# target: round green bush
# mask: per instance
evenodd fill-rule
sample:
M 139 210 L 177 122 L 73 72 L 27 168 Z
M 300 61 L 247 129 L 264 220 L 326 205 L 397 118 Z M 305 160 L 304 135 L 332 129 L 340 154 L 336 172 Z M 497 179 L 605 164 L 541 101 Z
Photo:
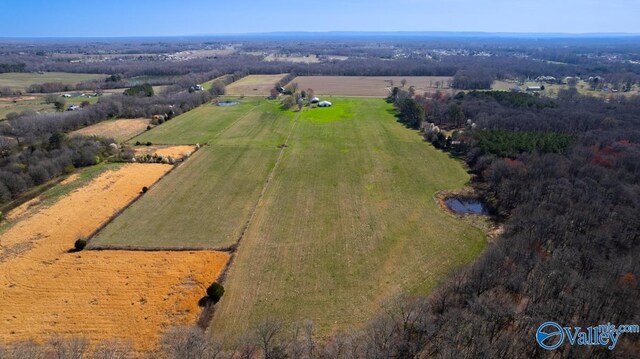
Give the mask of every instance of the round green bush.
M 213 303 L 217 303 L 221 298 L 223 296 L 224 292 L 225 291 L 223 286 L 216 282 L 215 282 L 209 286 L 206 291 L 208 296 Z
M 88 242 L 84 239 L 79 239 L 75 241 L 74 247 L 76 251 L 81 251 L 86 247 L 87 243 Z

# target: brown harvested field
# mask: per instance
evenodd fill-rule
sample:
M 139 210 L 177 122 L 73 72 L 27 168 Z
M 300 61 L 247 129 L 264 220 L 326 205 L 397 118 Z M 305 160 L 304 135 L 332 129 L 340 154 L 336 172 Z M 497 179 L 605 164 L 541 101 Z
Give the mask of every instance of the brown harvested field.
M 85 186 L 79 188 L 49 206 L 36 205 L 15 216 L 0 236 L 0 342 L 8 343 L 30 339 L 45 341 L 54 335 L 86 337 L 94 342 L 113 338 L 132 342 L 136 351 L 147 351 L 155 348 L 162 331 L 171 326 L 195 323 L 200 312 L 197 302 L 203 295 L 207 286 L 219 276 L 228 259 L 228 254 L 217 252 L 159 252 L 85 251 L 74 253 L 67 253 L 78 236 L 87 236 L 138 195 L 142 186 L 150 186 L 171 169 L 169 165 L 151 164 L 128 164 L 113 170 L 104 172 Z
M 226 94 L 234 96 L 270 96 L 270 90 L 275 86 L 277 82 L 283 78 L 287 74 L 278 74 L 276 75 L 249 75 L 227 86 L 226 87 Z
M 72 132 L 71 135 L 96 136 L 115 139 L 118 142 L 123 142 L 145 131 L 150 122 L 150 119 L 141 118 L 136 119 L 120 119 L 105 121 Z
M 313 89 L 316 95 L 323 96 L 354 96 L 377 97 L 385 97 L 389 95 L 391 88 L 395 86 L 400 87 L 403 79 L 407 81 L 405 88 L 412 86 L 416 88 L 416 93 L 421 94 L 426 92 L 432 93 L 438 90 L 450 91 L 449 82 L 452 78 L 443 76 L 363 76 L 300 76 L 291 81 L 297 83 L 299 89 L 304 90 L 309 88 Z
M 171 157 L 175 159 L 183 159 L 189 156 L 196 151 L 196 147 L 192 145 L 180 145 L 176 146 L 168 145 L 154 145 L 150 146 L 134 146 L 135 157 L 146 155 L 156 155 L 160 156 Z

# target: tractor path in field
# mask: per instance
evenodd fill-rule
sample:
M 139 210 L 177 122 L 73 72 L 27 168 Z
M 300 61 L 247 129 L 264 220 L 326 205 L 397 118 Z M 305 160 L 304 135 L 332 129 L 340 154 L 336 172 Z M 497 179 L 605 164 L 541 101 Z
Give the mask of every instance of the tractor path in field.
M 222 283 L 226 278 L 226 274 L 233 264 L 234 255 L 242 241 L 243 238 L 254 219 L 257 212 L 260 207 L 266 192 L 272 180 L 288 146 L 289 140 L 295 129 L 300 117 L 300 112 L 296 117 L 284 143 L 280 150 L 278 157 L 272 169 L 269 173 L 266 178 L 259 196 L 244 226 L 238 239 L 237 240 L 235 248 L 224 272 L 221 276 Z

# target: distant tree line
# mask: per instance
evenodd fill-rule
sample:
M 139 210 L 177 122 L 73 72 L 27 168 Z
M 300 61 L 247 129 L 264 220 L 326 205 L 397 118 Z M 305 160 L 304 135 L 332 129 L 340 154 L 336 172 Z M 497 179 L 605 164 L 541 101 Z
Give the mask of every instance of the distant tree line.
M 64 173 L 72 172 L 75 168 L 93 165 L 115 154 L 109 144 L 115 142 L 111 139 L 77 138 L 66 138 L 65 133 L 111 118 L 135 118 L 144 117 L 149 118 L 156 114 L 171 118 L 207 102 L 211 99 L 211 95 L 204 91 L 192 93 L 182 91 L 176 93 L 155 95 L 150 97 L 142 96 L 115 95 L 101 98 L 97 104 L 88 106 L 80 110 L 54 113 L 32 113 L 26 112 L 20 115 L 10 116 L 7 121 L 0 122 L 0 204 L 13 200 L 32 187 L 46 182 Z
M 22 63 L 17 63 L 13 64 L 9 63 L 0 63 L 0 73 L 17 72 L 25 72 L 26 64 Z
M 459 70 L 454 75 L 452 83 L 452 87 L 459 89 L 475 90 L 478 89 L 490 89 L 496 77 L 493 75 L 487 72 Z

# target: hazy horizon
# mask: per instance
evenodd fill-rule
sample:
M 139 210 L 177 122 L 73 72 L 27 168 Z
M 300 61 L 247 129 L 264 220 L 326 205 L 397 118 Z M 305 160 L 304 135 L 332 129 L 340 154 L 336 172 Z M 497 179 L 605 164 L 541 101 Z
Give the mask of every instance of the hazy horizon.
M 563 35 L 640 35 L 640 26 L 634 16 L 640 12 L 640 4 L 630 0 L 613 0 L 603 7 L 600 0 L 569 0 L 562 2 L 547 0 L 470 0 L 448 1 L 416 0 L 378 1 L 350 0 L 344 1 L 328 0 L 318 4 L 307 3 L 297 6 L 287 3 L 267 3 L 254 0 L 230 3 L 198 0 L 142 0 L 128 3 L 126 7 L 108 2 L 97 3 L 75 0 L 52 2 L 40 0 L 8 1 L 0 15 L 0 38 L 115 37 L 183 37 L 245 35 L 277 33 L 332 33 L 341 32 L 382 33 L 465 33 Z

